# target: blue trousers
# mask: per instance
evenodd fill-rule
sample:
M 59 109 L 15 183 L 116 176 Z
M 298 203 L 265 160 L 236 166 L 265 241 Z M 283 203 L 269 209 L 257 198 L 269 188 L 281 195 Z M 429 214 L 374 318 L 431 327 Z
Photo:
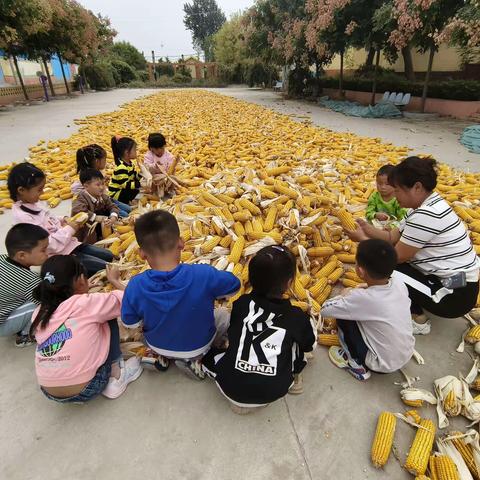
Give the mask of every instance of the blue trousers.
M 113 254 L 109 250 L 91 245 L 87 244 L 81 244 L 72 252 L 80 261 L 86 269 L 89 277 L 92 276 L 99 271 L 106 268 L 106 264 L 112 262 L 114 258 Z

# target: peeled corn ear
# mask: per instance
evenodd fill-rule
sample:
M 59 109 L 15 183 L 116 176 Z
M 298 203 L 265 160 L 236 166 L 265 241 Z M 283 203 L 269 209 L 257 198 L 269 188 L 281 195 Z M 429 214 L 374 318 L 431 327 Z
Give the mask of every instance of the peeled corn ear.
M 371 449 L 371 457 L 373 465 L 377 468 L 383 467 L 387 462 L 392 448 L 394 435 L 396 426 L 396 418 L 391 412 L 382 412 L 378 419 L 376 431 Z
M 70 222 L 80 224 L 78 225 L 82 225 L 85 224 L 88 220 L 88 214 L 85 212 L 79 212 L 72 217 L 70 218 Z
M 427 468 L 434 441 L 436 428 L 432 421 L 428 419 L 422 419 L 419 426 L 406 460 L 405 467 L 409 472 L 415 475 L 419 475 L 424 474 Z

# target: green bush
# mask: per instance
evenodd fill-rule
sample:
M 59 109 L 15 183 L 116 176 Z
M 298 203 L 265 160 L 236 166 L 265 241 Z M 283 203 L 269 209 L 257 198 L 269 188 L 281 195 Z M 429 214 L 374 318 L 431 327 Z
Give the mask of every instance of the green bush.
M 295 69 L 289 72 L 288 83 L 288 94 L 292 96 L 299 96 L 305 94 L 307 89 L 307 85 L 312 83 L 313 73 L 309 69 L 301 67 L 296 67 Z
M 170 77 L 163 76 L 155 82 L 151 81 L 143 82 L 139 80 L 136 80 L 127 84 L 119 85 L 123 88 L 222 88 L 228 85 L 219 79 L 195 79 L 187 83 L 175 83 Z
M 245 79 L 249 87 L 265 84 L 265 86 L 270 86 L 278 77 L 276 68 L 272 66 L 257 61 L 247 66 L 245 74 Z
M 433 98 L 468 101 L 480 101 L 480 81 L 468 80 L 452 80 L 448 81 L 433 81 L 429 82 L 428 91 L 428 97 Z M 381 93 L 386 91 L 395 92 L 411 93 L 414 96 L 421 96 L 423 89 L 423 82 L 410 82 L 400 77 L 393 77 L 389 75 L 380 77 L 377 82 L 377 92 Z M 349 90 L 370 92 L 372 89 L 372 79 L 351 77 L 344 78 L 344 89 Z M 338 88 L 338 78 L 334 77 L 322 77 L 319 82 L 323 88 Z
M 172 78 L 171 80 L 175 83 L 181 84 L 183 83 L 187 83 L 191 82 L 191 75 L 187 75 L 177 72 Z
M 174 68 L 172 64 L 168 62 L 163 62 L 156 65 L 155 69 L 157 73 L 157 75 L 162 76 L 164 75 L 169 77 L 173 77 L 175 73 L 175 72 Z
M 130 82 L 136 79 L 136 73 L 134 69 L 130 65 L 123 61 L 114 59 L 110 62 L 114 72 L 114 77 L 117 84 Z
M 141 81 L 144 82 L 150 81 L 149 80 L 149 75 L 147 71 L 143 70 L 137 70 L 136 73 L 136 78 Z
M 114 70 L 110 63 L 98 63 L 93 65 L 87 65 L 81 68 L 81 74 L 85 76 L 90 88 L 97 90 L 103 90 L 113 88 L 116 86 L 114 75 Z

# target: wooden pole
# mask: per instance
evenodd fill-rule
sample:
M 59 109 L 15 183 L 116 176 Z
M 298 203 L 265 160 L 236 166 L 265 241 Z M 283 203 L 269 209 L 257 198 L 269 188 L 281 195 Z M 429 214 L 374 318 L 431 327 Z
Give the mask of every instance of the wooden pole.
M 24 94 L 26 100 L 29 100 L 29 97 L 22 78 L 21 73 L 19 69 L 18 63 L 16 55 L 12 55 L 15 68 L 20 84 Z
M 434 55 L 435 55 L 435 48 L 433 44 L 430 49 L 428 65 L 424 83 L 421 102 L 421 112 L 424 113 L 425 111 L 426 102 L 428 91 L 428 85 L 430 78 L 431 71 L 432 71 Z
M 58 58 L 60 62 L 61 69 L 64 82 L 66 89 L 67 95 L 71 94 L 70 93 L 70 91 L 66 77 L 63 64 L 62 58 L 59 51 L 58 53 L 57 51 Z
M 46 60 L 45 56 L 42 56 L 41 58 L 44 66 L 45 71 L 48 81 L 52 97 L 56 95 L 54 90 L 53 83 L 51 77 Z
M 381 50 L 378 48 L 376 52 L 376 56 L 374 72 L 372 91 L 371 105 L 374 106 L 375 104 L 375 99 L 377 87 L 377 82 L 378 70 L 380 59 L 380 54 Z

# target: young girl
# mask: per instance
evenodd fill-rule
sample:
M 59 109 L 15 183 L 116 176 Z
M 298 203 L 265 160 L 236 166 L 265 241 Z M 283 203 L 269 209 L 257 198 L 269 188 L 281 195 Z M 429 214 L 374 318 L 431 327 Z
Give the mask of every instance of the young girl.
M 103 172 L 106 169 L 107 153 L 104 148 L 97 144 L 91 144 L 77 150 L 76 154 L 77 172 L 78 176 L 84 170 L 91 169 Z M 128 205 L 118 201 L 113 202 L 120 208 L 119 216 L 123 218 L 127 217 L 131 211 L 131 207 Z M 72 194 L 77 195 L 83 190 L 83 187 L 80 181 L 77 181 L 72 184 Z
M 136 142 L 132 139 L 128 137 L 121 137 L 117 136 L 111 138 L 111 145 L 116 167 L 115 168 L 109 184 L 109 195 L 113 200 L 128 204 L 136 197 L 139 192 L 140 186 L 140 178 L 135 166 L 131 161 L 137 158 L 136 146 Z
M 151 133 L 148 137 L 148 151 L 144 157 L 144 164 L 152 174 L 168 172 L 169 168 L 175 163 L 175 158 L 166 148 L 166 138 L 160 133 Z
M 270 246 L 262 249 L 253 257 L 249 264 L 249 279 L 253 289 L 252 293 L 243 295 L 234 302 L 228 332 L 229 345 L 226 351 L 210 350 L 202 361 L 204 370 L 214 378 L 220 390 L 230 402 L 232 409 L 235 413 L 248 413 L 255 408 L 264 406 L 285 396 L 295 382 L 297 387 L 301 385 L 300 373 L 306 364 L 303 353 L 313 350 L 317 339 L 309 316 L 299 308 L 292 306 L 289 300 L 282 298 L 283 293 L 288 290 L 295 276 L 296 266 L 295 258 L 288 248 L 280 246 Z M 290 393 L 302 393 L 300 387 Z
M 100 270 L 104 269 L 107 263 L 113 261 L 113 255 L 108 250 L 90 245 L 80 243 L 74 236 L 79 228 L 78 224 L 68 222 L 51 214 L 44 204 L 39 201 L 46 183 L 46 177 L 44 172 L 31 163 L 26 162 L 14 166 L 9 173 L 7 184 L 11 199 L 15 202 L 12 208 L 13 224 L 24 223 L 35 224 L 45 229 L 49 234 L 49 243 L 47 252 L 49 256 L 60 254 L 66 255 L 71 254 L 76 255 L 88 271 L 89 276 L 93 275 Z
M 88 281 L 83 267 L 74 256 L 57 255 L 50 258 L 43 264 L 41 271 L 41 281 L 34 291 L 33 296 L 40 304 L 33 316 L 31 335 L 35 335 L 37 342 L 35 361 L 37 378 L 42 391 L 49 399 L 62 403 L 82 403 L 97 397 L 100 393 L 109 398 L 117 398 L 124 392 L 128 384 L 138 378 L 142 372 L 139 359 L 134 357 L 124 362 L 121 355 L 118 324 L 116 319 L 120 314 L 124 286 L 119 280 L 119 270 L 107 270 L 107 275 L 111 283 L 117 290 L 107 293 L 88 294 Z

